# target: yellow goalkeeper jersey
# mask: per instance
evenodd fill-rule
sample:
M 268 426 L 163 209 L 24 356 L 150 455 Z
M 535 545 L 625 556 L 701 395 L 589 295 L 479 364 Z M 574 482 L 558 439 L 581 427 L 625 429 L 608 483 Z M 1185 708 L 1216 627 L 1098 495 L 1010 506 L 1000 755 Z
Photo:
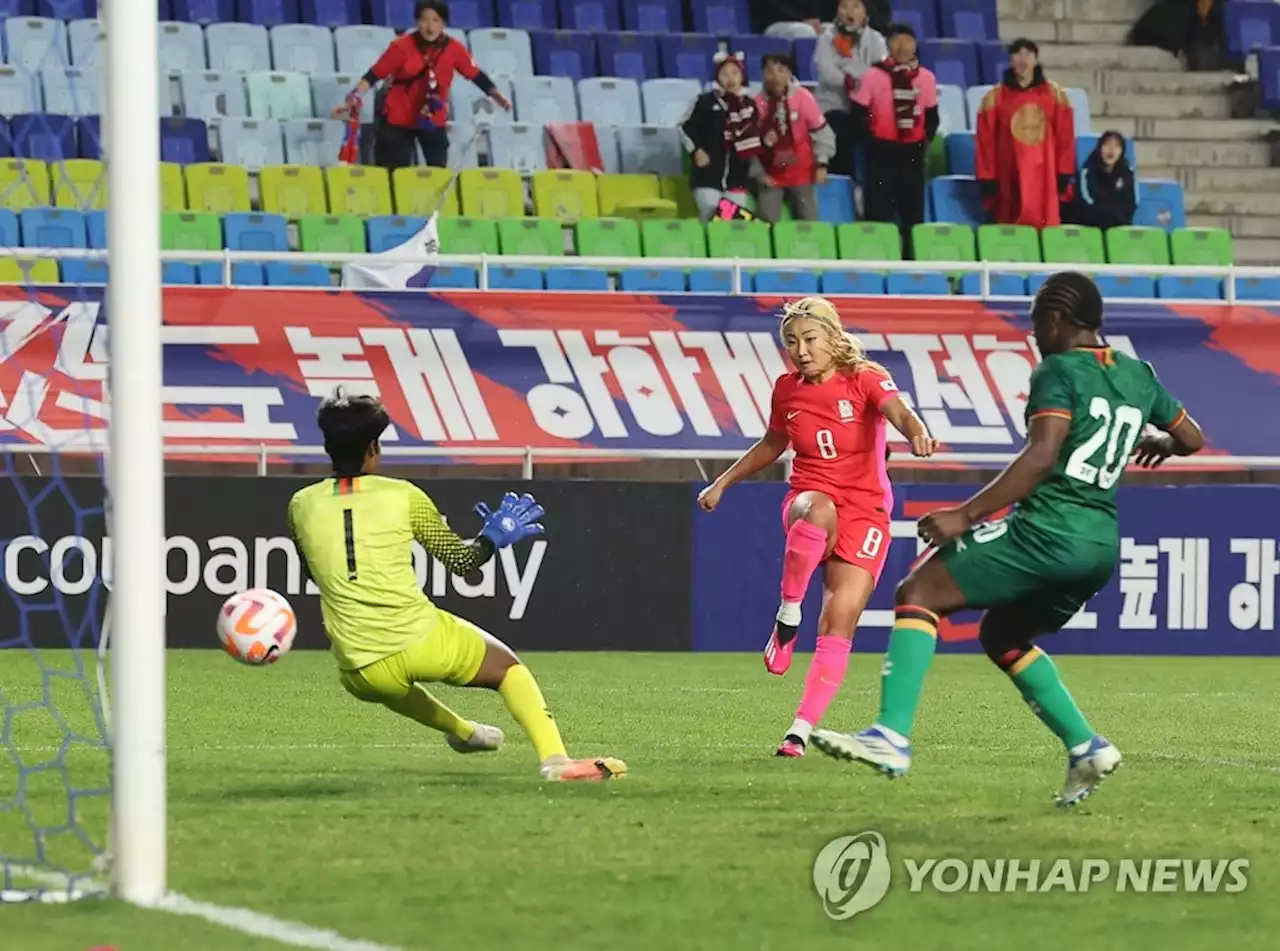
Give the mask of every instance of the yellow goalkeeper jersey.
M 419 588 L 412 560 L 412 541 L 416 539 L 453 574 L 465 575 L 484 564 L 494 553 L 488 540 L 464 541 L 445 524 L 438 510 L 426 493 L 407 481 L 374 475 L 325 479 L 295 492 L 288 506 L 288 527 L 310 575 L 320 590 L 323 621 L 340 669 L 358 669 L 404 650 L 433 631 L 441 612 Z

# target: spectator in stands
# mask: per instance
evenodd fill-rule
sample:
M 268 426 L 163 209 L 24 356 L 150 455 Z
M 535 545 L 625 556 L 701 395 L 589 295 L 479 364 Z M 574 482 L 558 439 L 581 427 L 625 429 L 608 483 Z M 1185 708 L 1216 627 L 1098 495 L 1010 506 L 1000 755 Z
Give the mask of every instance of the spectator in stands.
M 790 54 L 770 53 L 763 57 L 764 75 L 763 91 L 757 98 L 761 136 L 764 149 L 756 174 L 759 179 L 758 206 L 760 217 L 771 224 L 781 219 L 784 200 L 788 200 L 795 218 L 801 220 L 818 220 L 815 185 L 825 183 L 828 164 L 835 150 L 834 136 L 813 95 L 806 89 L 794 82 L 794 64 Z
M 1156 0 L 1155 4 L 1140 17 L 1130 32 L 1129 41 L 1132 45 L 1157 47 L 1184 58 L 1188 69 L 1194 71 L 1212 71 L 1226 68 L 1224 4 L 1221 0 Z
M 464 45 L 447 34 L 448 10 L 446 0 L 415 0 L 416 28 L 396 38 L 359 82 L 344 104 L 333 111 L 336 118 L 358 115 L 362 98 L 377 82 L 386 81 L 384 92 L 380 93 L 375 126 L 375 163 L 389 170 L 412 165 L 414 144 L 420 145 L 426 165 L 447 168 L 449 143 L 447 129 L 449 92 L 455 72 L 475 83 L 492 101 L 505 110 L 512 108 L 508 99 L 476 64 Z
M 888 27 L 888 56 L 865 72 L 852 101 L 865 128 L 868 142 L 868 180 L 864 186 L 865 216 L 868 220 L 899 223 L 904 257 L 912 258 L 911 228 L 924 221 L 926 151 L 939 126 L 936 77 L 917 61 L 917 39 L 911 27 L 894 23 Z
M 751 161 L 759 156 L 762 151 L 756 102 L 745 89 L 746 71 L 743 54 L 718 53 L 715 58 L 715 81 L 712 89 L 699 95 L 678 127 L 685 148 L 691 157 L 690 186 L 702 220 L 716 217 L 722 199 L 726 198 L 740 205 L 744 205 L 750 179 Z
M 1069 223 L 1105 229 L 1132 224 L 1136 206 L 1136 199 L 1134 175 L 1125 153 L 1126 140 L 1119 131 L 1111 130 L 1105 132 L 1079 172 L 1074 201 L 1064 209 L 1064 217 Z
M 1076 148 L 1072 108 L 1061 86 L 1046 80 L 1038 61 L 1038 46 L 1030 39 L 1017 39 L 1009 46 L 1010 66 L 1001 82 L 983 98 L 976 124 L 976 170 L 986 206 L 998 223 L 1030 225 L 1038 229 L 1061 224 L 1060 203 L 1071 200 Z
M 770 25 L 780 22 L 804 22 L 810 25 L 816 34 L 822 34 L 825 23 L 830 23 L 836 14 L 837 0 L 749 0 L 753 32 L 764 33 Z M 890 0 L 865 0 L 871 28 L 883 34 L 890 21 Z
M 834 21 L 818 40 L 814 57 L 818 81 L 817 101 L 835 135 L 836 151 L 829 170 L 837 174 L 855 176 L 855 148 L 860 137 L 858 123 L 851 109 L 851 101 L 863 76 L 874 64 L 882 62 L 888 54 L 885 38 L 881 33 L 869 27 L 867 10 L 863 0 L 840 0 Z

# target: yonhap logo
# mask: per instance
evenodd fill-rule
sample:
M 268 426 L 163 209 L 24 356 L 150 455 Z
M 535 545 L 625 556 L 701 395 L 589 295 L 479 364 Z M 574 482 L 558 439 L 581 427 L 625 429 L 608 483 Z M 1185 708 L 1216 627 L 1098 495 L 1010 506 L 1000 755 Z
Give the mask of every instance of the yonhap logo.
M 887 893 L 892 877 L 886 842 L 878 832 L 867 831 L 855 835 L 840 837 L 828 843 L 818 854 L 813 864 L 813 880 L 815 889 L 822 900 L 824 912 L 834 920 L 846 920 L 877 905 Z

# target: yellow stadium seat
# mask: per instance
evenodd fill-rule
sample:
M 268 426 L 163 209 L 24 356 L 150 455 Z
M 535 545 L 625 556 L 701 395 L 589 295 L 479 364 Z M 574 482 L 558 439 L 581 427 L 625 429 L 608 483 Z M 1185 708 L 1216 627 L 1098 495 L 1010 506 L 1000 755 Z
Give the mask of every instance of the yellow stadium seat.
M 245 167 L 218 163 L 196 163 L 185 167 L 189 209 L 195 211 L 210 211 L 222 214 L 233 212 L 248 212 L 252 210 L 250 196 L 248 171 Z
M 107 178 L 103 163 L 97 160 L 76 159 L 55 162 L 50 165 L 53 190 L 53 203 L 56 207 L 85 210 L 106 208 Z
M 389 174 L 386 169 L 374 166 L 333 166 L 326 170 L 330 209 L 334 215 L 349 214 L 365 216 L 392 215 L 393 209 Z
M 605 218 L 625 213 L 624 209 L 647 205 L 662 200 L 660 185 L 657 176 L 640 174 L 619 174 L 599 176 L 598 189 L 600 212 Z
M 423 166 L 412 166 L 396 169 L 392 174 L 396 214 L 404 216 L 427 216 L 439 209 L 441 216 L 459 216 L 460 208 L 456 186 L 453 182 L 453 173 L 446 169 Z M 444 200 L 441 205 L 441 193 L 446 190 Z
M 693 197 L 689 179 L 684 176 L 661 176 L 660 181 L 660 193 L 662 198 L 674 202 L 676 206 L 676 218 L 700 218 L 700 212 Z M 785 201 L 784 208 L 789 208 Z
M 504 169 L 484 168 L 463 170 L 459 175 L 459 189 L 463 214 L 471 217 L 496 218 L 524 217 L 526 212 L 521 178 L 518 172 Z
M 16 212 L 35 207 L 45 207 L 50 205 L 50 178 L 47 163 L 32 159 L 2 159 L 0 163 L 0 206 Z
M 327 213 L 329 209 L 326 199 L 323 175 L 318 167 L 302 165 L 273 165 L 264 167 L 260 173 L 259 179 L 262 208 L 264 212 L 282 215 L 290 219 L 296 219 L 306 215 Z
M 161 211 L 184 211 L 188 209 L 185 183 L 182 166 L 176 163 L 160 162 L 161 193 Z
M 57 261 L 47 258 L 38 259 L 27 257 L 16 256 L 0 259 L 0 283 L 43 284 L 60 284 L 60 278 Z
M 594 174 L 587 171 L 559 170 L 537 172 L 533 177 L 533 201 L 535 213 L 538 217 L 556 219 L 565 224 L 575 224 L 579 219 L 599 217 L 600 213 Z

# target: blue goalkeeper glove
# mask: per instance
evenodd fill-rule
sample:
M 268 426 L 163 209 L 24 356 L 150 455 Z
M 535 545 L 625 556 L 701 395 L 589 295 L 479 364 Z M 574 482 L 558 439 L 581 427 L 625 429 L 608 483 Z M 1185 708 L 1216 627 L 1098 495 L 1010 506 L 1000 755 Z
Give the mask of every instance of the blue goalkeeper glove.
M 496 511 L 483 502 L 476 503 L 474 510 L 484 522 L 479 535 L 489 539 L 498 550 L 527 538 L 543 534 L 544 526 L 537 521 L 544 513 L 543 507 L 528 493 L 518 496 L 512 492 L 506 492 Z

